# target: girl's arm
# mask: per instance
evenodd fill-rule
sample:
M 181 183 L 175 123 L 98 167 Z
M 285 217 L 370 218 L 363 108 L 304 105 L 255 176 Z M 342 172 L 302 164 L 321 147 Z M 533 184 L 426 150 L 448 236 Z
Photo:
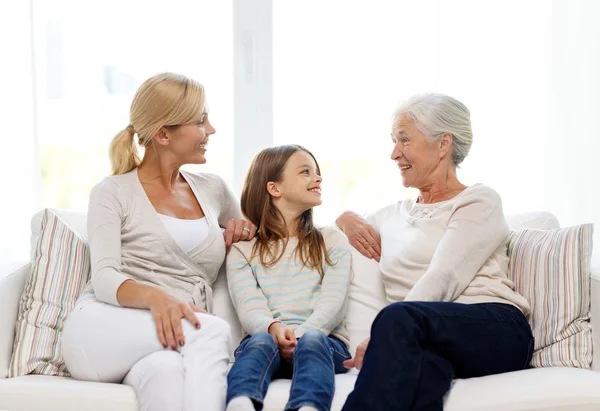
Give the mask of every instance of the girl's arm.
M 324 275 L 321 286 L 321 291 L 313 312 L 307 320 L 295 330 L 295 334 L 299 339 L 307 330 L 317 330 L 328 336 L 343 320 L 346 310 L 346 300 L 351 272 L 351 261 L 350 246 L 346 237 L 341 233 L 334 229 L 328 229 L 323 231 L 330 258 L 333 262 L 333 266 L 326 266 Z
M 245 256 L 239 248 L 239 244 L 233 244 L 226 258 L 226 268 L 229 292 L 242 326 L 247 333 L 254 334 L 261 332 L 268 332 L 270 325 L 275 321 L 270 310 L 265 296 L 259 286 L 252 268 Z M 251 246 L 247 242 L 243 245 Z

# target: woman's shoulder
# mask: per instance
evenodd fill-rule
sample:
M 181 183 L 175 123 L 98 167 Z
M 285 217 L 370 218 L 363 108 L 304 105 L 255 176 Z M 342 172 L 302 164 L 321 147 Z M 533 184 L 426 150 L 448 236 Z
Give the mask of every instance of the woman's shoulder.
M 92 194 L 109 193 L 114 195 L 118 195 L 123 192 L 132 192 L 128 190 L 135 181 L 134 178 L 133 171 L 120 175 L 114 175 L 105 177 L 93 186 L 92 191 L 91 189 Z
M 181 171 L 187 179 L 193 182 L 197 187 L 201 187 L 203 190 L 207 190 L 212 191 L 216 194 L 223 193 L 227 186 L 225 180 L 217 174 L 201 172 L 194 172 L 182 170 Z

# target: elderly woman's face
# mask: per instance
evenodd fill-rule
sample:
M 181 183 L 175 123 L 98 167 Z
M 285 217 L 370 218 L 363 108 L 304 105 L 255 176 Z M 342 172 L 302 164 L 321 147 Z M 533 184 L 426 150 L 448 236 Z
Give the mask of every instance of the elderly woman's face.
M 413 187 L 419 189 L 431 183 L 431 176 L 441 162 L 440 149 L 440 143 L 430 142 L 426 135 L 420 131 L 413 119 L 403 114 L 397 118 L 393 125 L 392 130 L 392 140 L 394 144 L 394 148 L 391 155 L 391 159 L 395 161 L 401 172 L 404 187 Z

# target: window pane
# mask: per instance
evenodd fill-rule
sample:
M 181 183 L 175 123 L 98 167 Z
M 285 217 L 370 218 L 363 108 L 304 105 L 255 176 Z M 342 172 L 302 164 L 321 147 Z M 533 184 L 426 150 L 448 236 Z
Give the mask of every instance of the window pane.
M 422 22 L 401 16 L 414 15 L 435 15 L 435 1 L 352 2 L 307 0 L 302 2 L 274 2 L 274 138 L 276 144 L 297 143 L 305 146 L 314 153 L 321 166 L 324 180 L 323 205 L 314 211 L 318 222 L 330 224 L 338 213 L 349 208 L 362 212 L 368 212 L 398 199 L 407 190 L 402 188 L 399 172 L 389 157 L 392 149 L 390 126 L 394 109 L 400 99 L 413 93 L 432 89 L 436 78 L 435 55 L 429 51 L 435 46 L 435 31 L 423 29 Z M 309 20 L 310 30 L 305 29 Z
M 200 81 L 206 88 L 211 120 L 218 132 L 212 137 L 206 165 L 187 168 L 217 173 L 231 182 L 233 173 L 232 140 L 233 97 L 232 68 L 232 2 L 219 0 L 176 0 L 157 4 L 140 0 L 89 2 L 58 0 L 46 1 L 34 0 L 35 59 L 37 74 L 38 125 L 44 206 L 80 209 L 86 209 L 89 191 L 94 184 L 109 173 L 108 146 L 113 136 L 128 125 L 129 107 L 135 90 L 146 78 L 163 71 L 179 72 Z
M 594 49 L 594 36 L 586 35 L 583 16 L 593 15 L 592 3 L 532 1 L 483 2 L 474 0 L 426 1 L 393 0 L 365 2 L 307 0 L 302 2 L 274 2 L 274 130 L 276 143 L 299 143 L 313 151 L 323 168 L 324 186 L 324 205 L 315 211 L 321 222 L 328 223 L 344 208 L 365 212 L 415 193 L 402 187 L 400 176 L 389 156 L 392 149 L 389 133 L 393 111 L 398 103 L 415 93 L 432 91 L 450 94 L 467 105 L 471 111 L 474 139 L 471 153 L 459 170 L 459 178 L 466 184 L 482 182 L 500 191 L 506 210 L 548 209 L 548 202 L 554 194 L 553 185 L 567 180 L 564 169 L 549 164 L 566 155 L 562 145 L 547 142 L 563 140 L 559 130 L 565 114 L 574 110 L 575 84 L 582 96 L 591 77 L 581 68 L 586 67 L 588 51 Z M 528 166 L 528 176 L 544 185 L 549 198 L 542 198 L 539 184 L 514 184 L 523 178 L 523 169 L 514 165 Z M 544 156 L 553 149 L 556 155 Z

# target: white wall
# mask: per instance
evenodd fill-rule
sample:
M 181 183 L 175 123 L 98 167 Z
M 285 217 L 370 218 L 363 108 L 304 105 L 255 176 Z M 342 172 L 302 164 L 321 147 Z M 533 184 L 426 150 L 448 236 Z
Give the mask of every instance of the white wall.
M 555 214 L 563 226 L 585 223 L 595 223 L 595 251 L 592 265 L 600 267 L 600 169 L 598 165 L 600 149 L 600 26 L 597 21 L 600 14 L 600 2 L 592 0 L 556 0 L 552 2 L 540 1 L 519 2 L 519 13 L 514 13 L 513 2 L 504 2 L 498 7 L 491 8 L 487 2 L 463 1 L 478 18 L 474 23 L 471 16 L 457 14 L 457 8 L 442 2 L 441 15 L 446 23 L 440 34 L 444 52 L 440 60 L 440 89 L 450 94 L 457 94 L 472 110 L 474 136 L 473 149 L 461 173 L 468 181 L 483 181 L 501 192 L 506 212 L 546 210 Z M 481 42 L 472 36 L 478 31 L 497 34 Z M 518 33 L 528 33 L 525 38 Z M 460 64 L 468 60 L 470 64 Z
M 34 104 L 32 80 L 33 76 L 31 42 L 31 2 L 22 0 L 3 0 L 0 4 L 0 46 L 1 63 L 0 68 L 0 116 L 2 123 L 0 134 L 2 151 L 0 165 L 1 198 L 0 203 L 0 264 L 5 265 L 15 261 L 27 261 L 29 248 L 29 222 L 39 203 L 38 194 L 38 164 L 37 160 L 33 116 Z

